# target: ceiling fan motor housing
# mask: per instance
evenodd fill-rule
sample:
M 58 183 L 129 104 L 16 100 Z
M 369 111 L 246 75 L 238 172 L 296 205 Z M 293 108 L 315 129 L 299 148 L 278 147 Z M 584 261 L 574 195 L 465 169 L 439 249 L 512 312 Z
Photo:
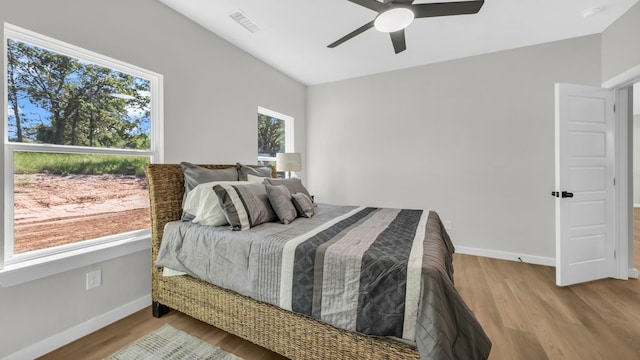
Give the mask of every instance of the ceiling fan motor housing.
M 413 11 L 406 7 L 392 7 L 390 9 L 380 13 L 376 18 L 374 22 L 374 27 L 379 31 L 388 33 L 398 31 L 404 29 L 412 23 L 415 17 Z

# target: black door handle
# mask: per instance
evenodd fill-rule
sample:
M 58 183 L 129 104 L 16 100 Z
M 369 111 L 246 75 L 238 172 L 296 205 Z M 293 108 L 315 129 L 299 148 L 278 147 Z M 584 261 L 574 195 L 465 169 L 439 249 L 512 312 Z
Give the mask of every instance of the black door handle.
M 552 194 L 551 195 L 555 197 L 570 198 L 571 198 L 575 195 L 571 192 L 564 191 L 560 192 L 562 193 L 554 191 L 550 193 Z

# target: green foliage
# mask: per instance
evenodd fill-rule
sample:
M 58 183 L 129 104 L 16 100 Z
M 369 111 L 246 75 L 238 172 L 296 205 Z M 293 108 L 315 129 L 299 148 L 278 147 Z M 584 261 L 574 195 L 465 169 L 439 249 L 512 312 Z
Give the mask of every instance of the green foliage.
M 14 152 L 14 174 L 22 174 L 45 173 L 60 175 L 80 174 L 89 175 L 102 175 L 107 174 L 144 176 L 144 168 L 145 164 L 149 163 L 149 158 L 144 156 L 93 155 L 77 154 L 43 153 L 35 152 Z
M 13 111 L 8 121 L 11 130 L 9 141 L 16 142 L 29 142 L 79 146 L 127 149 L 150 149 L 149 124 L 150 112 L 149 81 L 139 78 L 21 42 L 9 39 L 7 50 L 8 107 Z M 42 110 L 38 113 L 26 113 L 22 111 L 28 103 Z
M 276 118 L 266 116 L 262 114 L 258 114 L 258 154 L 269 154 L 270 156 L 274 156 L 279 152 L 284 152 L 285 142 L 285 136 L 284 121 Z

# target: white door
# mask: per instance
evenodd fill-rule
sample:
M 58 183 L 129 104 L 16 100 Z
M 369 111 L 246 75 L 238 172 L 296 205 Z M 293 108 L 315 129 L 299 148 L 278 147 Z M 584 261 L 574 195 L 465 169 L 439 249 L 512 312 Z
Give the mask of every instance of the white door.
M 615 276 L 614 198 L 614 91 L 601 88 L 567 84 L 555 84 L 555 119 L 556 191 L 552 195 L 556 196 L 556 284 L 562 286 Z

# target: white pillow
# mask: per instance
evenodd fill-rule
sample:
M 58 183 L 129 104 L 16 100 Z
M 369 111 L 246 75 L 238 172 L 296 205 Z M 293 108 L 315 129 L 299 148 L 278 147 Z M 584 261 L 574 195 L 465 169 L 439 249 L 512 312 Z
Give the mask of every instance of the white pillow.
M 247 174 L 247 178 L 248 182 L 257 183 L 263 183 L 263 182 L 265 178 L 266 177 L 262 177 L 250 174 Z
M 215 226 L 220 226 L 229 224 L 219 204 L 217 196 L 212 186 L 223 184 L 232 184 L 237 185 L 251 183 L 248 181 L 216 181 L 199 184 L 187 194 L 183 207 L 183 211 L 187 212 L 195 216 L 191 221 L 200 225 Z

